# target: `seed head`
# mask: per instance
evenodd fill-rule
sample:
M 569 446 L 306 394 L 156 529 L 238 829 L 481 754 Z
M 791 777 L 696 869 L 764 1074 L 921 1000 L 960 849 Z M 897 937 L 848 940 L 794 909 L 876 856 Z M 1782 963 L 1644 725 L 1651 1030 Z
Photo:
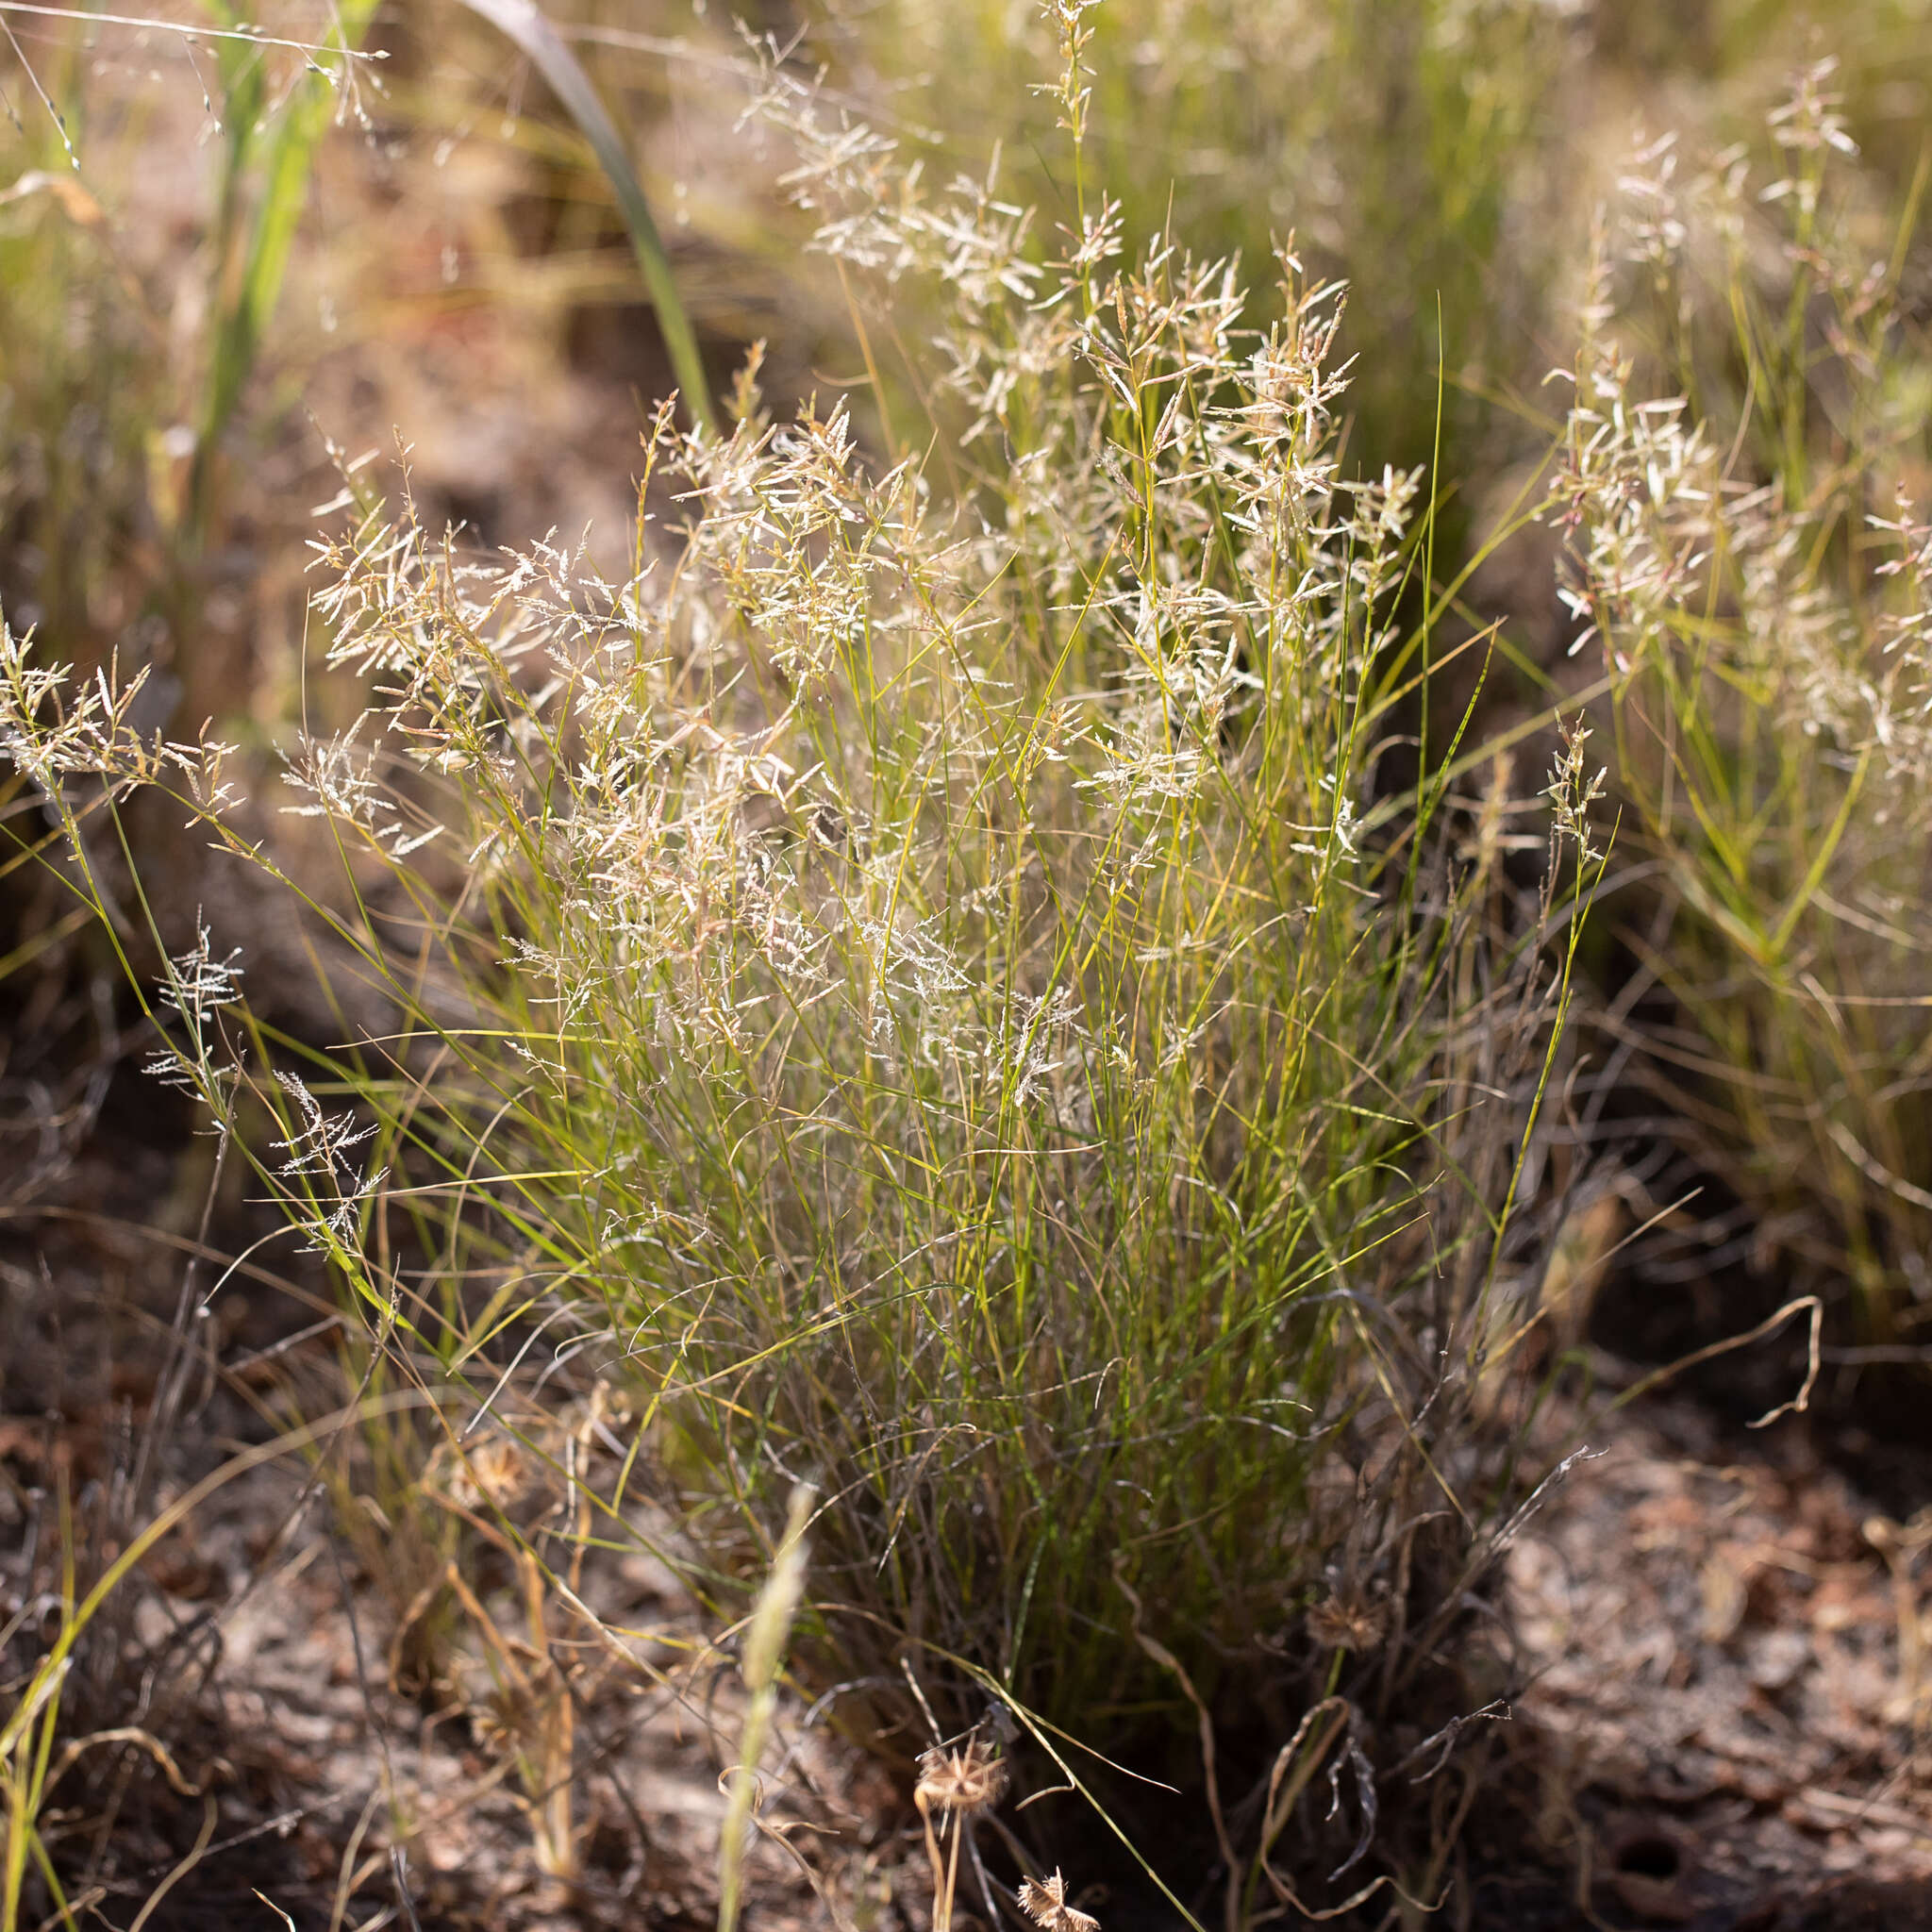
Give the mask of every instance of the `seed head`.
M 1385 1635 L 1387 1618 L 1383 1607 L 1354 1592 L 1333 1594 L 1308 1611 L 1307 1623 L 1309 1635 L 1323 1648 L 1362 1653 L 1374 1650 Z
M 1026 1915 L 1048 1932 L 1099 1932 L 1098 1920 L 1068 1905 L 1066 1898 L 1066 1882 L 1058 1869 L 1043 1881 L 1023 1880 L 1018 1899 Z
M 964 1817 L 989 1809 L 1004 1796 L 1008 1784 L 1008 1768 L 992 1744 L 975 1736 L 956 1751 L 935 1746 L 922 1755 L 914 1795 L 921 1811 L 938 1810 Z

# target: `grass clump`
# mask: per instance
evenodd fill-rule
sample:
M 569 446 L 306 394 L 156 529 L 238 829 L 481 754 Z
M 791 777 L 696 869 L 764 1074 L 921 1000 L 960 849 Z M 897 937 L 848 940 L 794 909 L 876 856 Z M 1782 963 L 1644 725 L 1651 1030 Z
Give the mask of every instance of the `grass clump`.
M 1445 1849 L 1423 1838 L 1374 1854 L 1377 1775 L 1435 1765 L 1456 1733 L 1409 1748 L 1457 1710 L 1441 1647 L 1501 1541 L 1511 1495 L 1471 1422 L 1497 1285 L 1517 1265 L 1536 1115 L 1568 999 L 1573 941 L 1546 944 L 1555 897 L 1580 898 L 1592 873 L 1580 752 L 1557 775 L 1564 883 L 1512 884 L 1510 767 L 1415 738 L 1431 635 L 1391 615 L 1426 576 L 1430 505 L 1418 473 L 1338 479 L 1339 291 L 1282 255 L 1272 321 L 1251 333 L 1240 273 L 1157 237 L 1129 254 L 1118 211 L 1086 178 L 1084 8 L 1058 9 L 1080 214 L 1053 241 L 989 178 L 929 196 L 881 142 L 774 77 L 827 249 L 937 291 L 950 322 L 919 368 L 962 431 L 890 466 L 866 460 L 841 410 L 772 422 L 747 373 L 725 437 L 680 432 L 667 404 L 647 434 L 634 570 L 612 584 L 560 547 L 487 560 L 375 504 L 322 555 L 327 661 L 369 679 L 372 707 L 349 732 L 291 747 L 286 795 L 341 858 L 335 891 L 307 891 L 235 806 L 220 744 L 170 742 L 134 728 L 135 690 L 60 683 L 9 633 L 0 661 L 0 728 L 9 757 L 66 834 L 65 877 L 97 912 L 141 890 L 96 868 L 125 797 L 156 787 L 328 931 L 345 1014 L 377 991 L 396 1024 L 330 1049 L 278 1037 L 246 1010 L 235 964 L 208 934 L 165 972 L 162 1068 L 198 1091 L 411 1375 L 482 1393 L 536 1348 L 597 1349 L 641 1393 L 640 1448 L 722 1598 L 767 1568 L 794 1493 L 815 1490 L 808 1648 L 881 1739 L 900 1715 L 907 1663 L 961 1726 L 996 1695 L 1082 1790 L 1067 1736 L 1116 1751 L 1207 1785 L 1233 1924 L 1294 1896 L 1289 1869 L 1435 1889 Z M 1315 1803 L 1318 1770 L 1355 1805 Z
M 1923 1262 L 1932 1213 L 1932 1108 L 1922 1016 L 1928 931 L 1924 851 L 1932 782 L 1932 636 L 1926 615 L 1932 563 L 1922 509 L 1932 405 L 1922 329 L 1899 292 L 1924 176 L 1902 207 L 1860 177 L 1826 63 L 1806 71 L 1770 122 L 1771 180 L 1738 148 L 1691 174 L 1669 142 L 1650 146 L 1632 169 L 1599 247 L 1552 511 L 1571 537 L 1575 647 L 1602 651 L 1611 689 L 1615 782 L 1654 892 L 1624 928 L 1639 971 L 1608 1021 L 1696 1168 L 1722 1182 L 1704 1228 L 1733 1258 L 1779 1276 L 1778 1291 L 1854 1290 L 1856 1324 L 1879 1341 L 1911 1335 L 1931 1288 Z M 1662 1007 L 1657 1024 L 1630 1020 L 1643 1000 Z

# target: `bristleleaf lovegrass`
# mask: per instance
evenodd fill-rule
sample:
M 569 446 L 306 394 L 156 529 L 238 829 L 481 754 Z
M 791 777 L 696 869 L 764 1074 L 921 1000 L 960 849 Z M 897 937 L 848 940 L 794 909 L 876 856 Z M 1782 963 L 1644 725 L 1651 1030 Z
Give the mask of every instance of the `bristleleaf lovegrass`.
M 1336 286 L 1310 286 L 1289 250 L 1259 330 L 1235 263 L 1195 261 L 1166 234 L 1127 244 L 1117 209 L 1080 166 L 1085 9 L 1065 8 L 1058 91 L 1081 183 L 1078 225 L 1052 238 L 988 175 L 938 194 L 774 65 L 764 106 L 800 144 L 795 184 L 848 269 L 943 315 L 919 373 L 936 400 L 930 458 L 873 461 L 840 408 L 772 421 L 748 372 L 725 436 L 681 431 L 667 402 L 646 430 L 633 570 L 613 583 L 558 545 L 485 559 L 419 523 L 407 494 L 318 548 L 325 657 L 371 692 L 351 730 L 291 748 L 281 800 L 333 844 L 334 877 L 285 856 L 232 807 L 222 747 L 142 737 L 110 682 L 62 686 L 9 634 L 0 656 L 0 735 L 69 838 L 64 877 L 99 911 L 108 891 L 92 856 L 131 791 L 158 787 L 327 937 L 339 986 L 362 977 L 395 1019 L 343 1044 L 279 1038 L 246 1011 L 217 931 L 174 974 L 158 1026 L 177 1074 L 231 1125 L 243 1091 L 280 1124 L 243 1150 L 304 1239 L 332 1263 L 381 1344 L 478 1402 L 532 1352 L 591 1352 L 634 1390 L 652 1477 L 687 1527 L 694 1576 L 722 1599 L 761 1573 L 801 1485 L 816 1491 L 800 1668 L 864 1681 L 848 1716 L 887 1737 L 908 1661 L 961 1724 L 994 1691 L 1051 1754 L 1059 1735 L 1182 1766 L 1209 1739 L 1208 1790 L 1237 1919 L 1298 1873 L 1355 1865 L 1337 1809 L 1285 1857 L 1280 1806 L 1258 1850 L 1216 1794 L 1291 1751 L 1299 1793 L 1326 1752 L 1370 1818 L 1403 1722 L 1454 1714 L 1442 1639 L 1464 1622 L 1507 1512 L 1502 1462 L 1471 1422 L 1494 1299 L 1521 1263 L 1540 1148 L 1533 1131 L 1571 992 L 1579 902 L 1591 889 L 1587 786 L 1558 777 L 1569 829 L 1542 883 L 1511 878 L 1500 828 L 1520 808 L 1508 764 L 1444 743 L 1433 766 L 1407 767 L 1438 588 L 1421 583 L 1431 500 L 1420 474 L 1341 475 Z
M 1668 139 L 1638 155 L 1599 241 L 1571 407 L 1546 514 L 1568 537 L 1574 650 L 1601 654 L 1608 676 L 1612 784 L 1654 891 L 1618 914 L 1639 976 L 1605 1021 L 1640 1081 L 1666 1105 L 1677 1146 L 1729 1196 L 1707 1202 L 1707 1242 L 1769 1277 L 1774 1297 L 1854 1289 L 1853 1327 L 1890 1344 L 1913 1331 L 1932 1287 L 1924 1259 L 1932 1216 L 1932 1090 L 1924 1039 L 1927 810 L 1932 798 L 1932 555 L 1922 507 L 1932 402 L 1923 333 L 1899 291 L 1924 176 L 1901 210 L 1860 174 L 1826 62 L 1805 71 L 1769 122 L 1770 181 L 1739 146 L 1692 172 Z M 1668 1016 L 1637 1026 L 1626 1018 L 1646 986 Z

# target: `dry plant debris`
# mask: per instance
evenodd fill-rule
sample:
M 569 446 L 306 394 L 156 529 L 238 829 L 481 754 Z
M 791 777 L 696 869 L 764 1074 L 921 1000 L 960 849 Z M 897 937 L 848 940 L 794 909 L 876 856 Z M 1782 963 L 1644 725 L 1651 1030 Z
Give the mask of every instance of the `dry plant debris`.
M 1532 1685 L 1516 1708 L 1548 1745 L 1541 1834 L 1605 1878 L 1599 1900 L 1653 1923 L 1735 1923 L 1699 1916 L 1748 1898 L 1790 1898 L 1836 1874 L 1932 1887 L 1932 1803 L 1924 1686 L 1917 1678 L 1925 1615 L 1923 1590 L 1903 1551 L 1920 1542 L 1876 1514 L 1792 1420 L 1746 1461 L 1700 1409 L 1674 1402 L 1615 1417 L 1600 1457 L 1577 1467 L 1512 1550 L 1508 1574 L 1521 1667 Z
M 175 1811 L 192 1837 L 207 1795 L 216 1828 L 152 1927 L 252 1924 L 251 1889 L 304 1927 L 408 1925 L 541 1932 L 713 1924 L 732 1759 L 747 1701 L 729 1658 L 708 1642 L 709 1622 L 665 1565 L 641 1551 L 599 1550 L 578 1579 L 602 1641 L 554 1609 L 548 1655 L 534 1653 L 522 1627 L 522 1580 L 511 1566 L 475 1565 L 443 1633 L 432 1681 L 398 1678 L 402 1638 L 391 1583 L 345 1545 L 334 1512 L 299 1468 L 265 1466 L 221 1493 L 147 1564 L 124 1641 L 151 1658 L 212 1657 L 200 1706 L 162 1741 L 125 1726 L 85 1740 L 43 1824 L 55 1843 L 92 1828 L 119 1758 L 157 1766 L 140 1833 L 126 1828 L 84 1890 L 123 1924 L 168 1871 Z M 891 1793 L 868 1762 L 801 1722 L 803 1707 L 781 1692 L 773 1720 L 743 1868 L 758 1928 L 826 1924 L 827 1903 L 920 1897 L 916 1838 L 894 1838 Z M 552 1725 L 518 1699 L 548 1671 L 566 1690 L 574 1723 L 558 1789 L 532 1791 L 525 1781 Z M 43 1474 L 35 1458 L 83 1452 L 28 1442 L 24 1425 L 0 1435 L 0 1462 L 16 1481 Z M 0 1564 L 0 1624 L 20 1607 L 14 1563 Z M 613 1642 L 637 1653 L 635 1673 L 610 1667 Z

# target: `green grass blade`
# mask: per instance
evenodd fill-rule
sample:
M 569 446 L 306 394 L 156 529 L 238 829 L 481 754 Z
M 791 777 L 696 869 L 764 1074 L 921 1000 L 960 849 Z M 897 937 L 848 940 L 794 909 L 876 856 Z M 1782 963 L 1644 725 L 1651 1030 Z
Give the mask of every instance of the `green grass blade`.
M 715 416 L 696 341 L 677 291 L 661 238 L 619 132 L 576 58 L 532 0 L 464 0 L 471 9 L 498 28 L 532 60 L 589 142 L 613 189 L 659 324 L 674 372 L 691 419 L 706 435 L 715 432 Z
M 314 154 L 335 113 L 338 88 L 350 85 L 350 66 L 375 10 L 375 0 L 343 0 L 334 14 L 343 66 L 334 78 L 311 62 L 265 140 L 256 123 L 264 93 L 258 49 L 223 42 L 224 119 L 229 125 L 231 183 L 224 200 L 231 219 L 240 203 L 242 175 L 258 153 L 261 181 L 242 268 L 232 296 L 221 306 L 204 398 L 185 533 L 191 553 L 206 540 L 216 448 L 253 371 L 261 341 L 280 296 L 296 231 L 307 202 Z M 219 0 L 212 9 L 223 25 L 237 25 L 240 18 Z

